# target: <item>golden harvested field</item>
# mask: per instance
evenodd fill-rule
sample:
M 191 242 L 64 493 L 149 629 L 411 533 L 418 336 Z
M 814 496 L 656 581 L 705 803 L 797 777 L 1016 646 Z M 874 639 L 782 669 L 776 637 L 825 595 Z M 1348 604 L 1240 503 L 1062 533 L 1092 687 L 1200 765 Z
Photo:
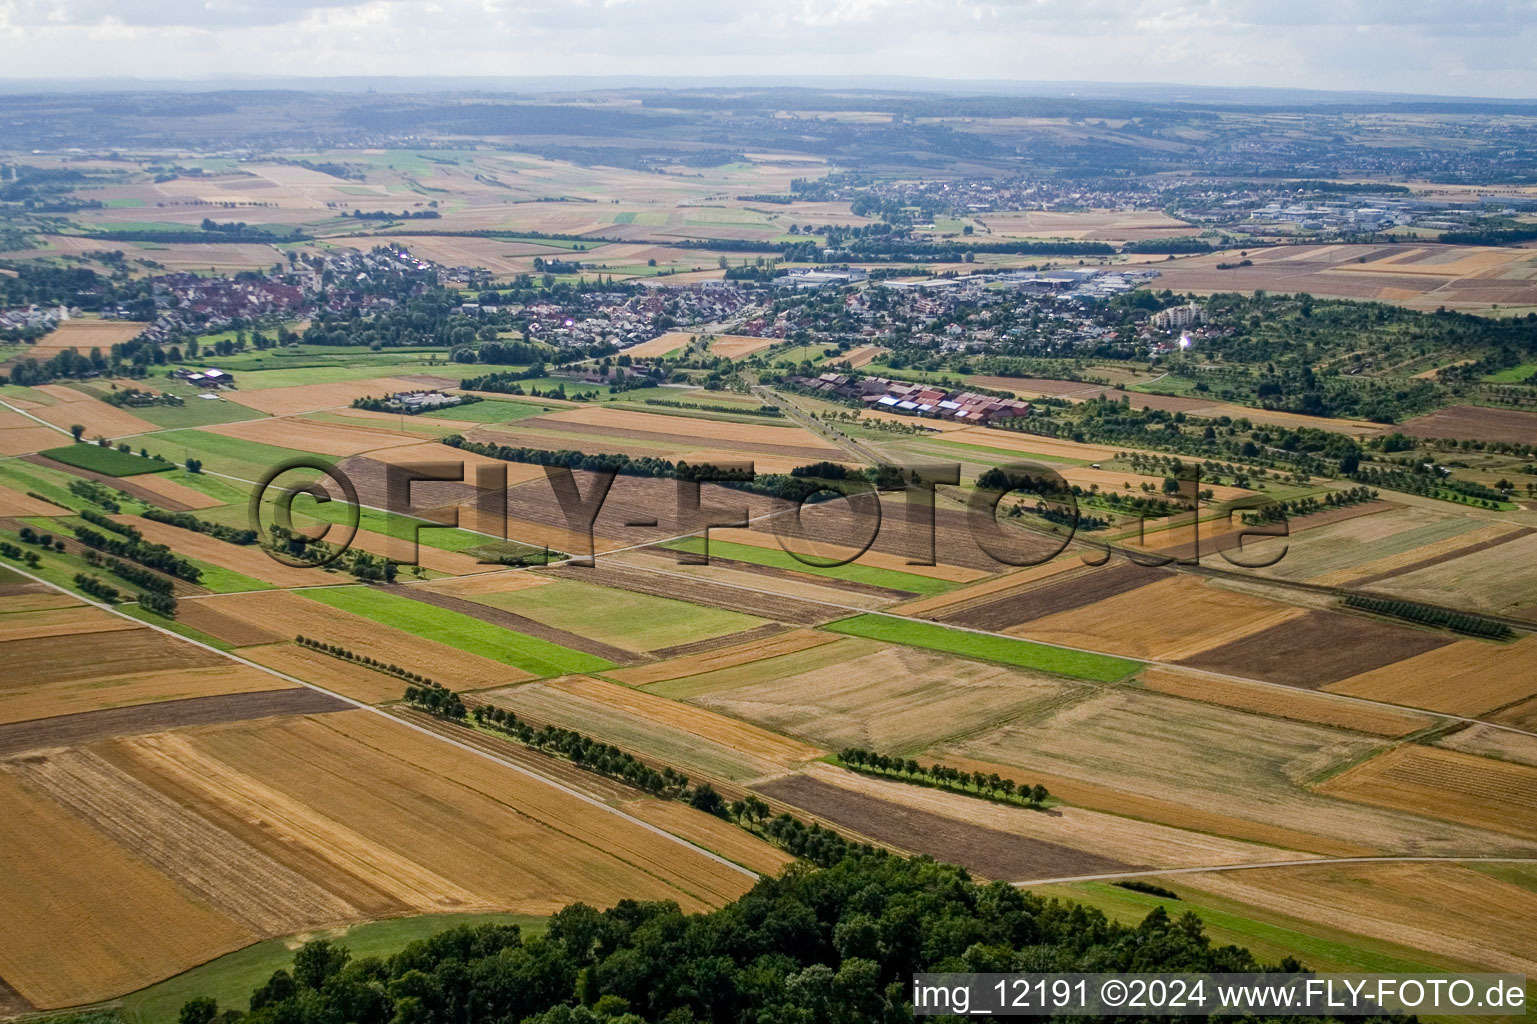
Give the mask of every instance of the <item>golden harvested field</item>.
M 934 617 L 934 613 L 968 602 L 991 596 L 1072 570 L 1085 568 L 1077 556 L 1071 555 L 1037 565 L 1011 571 L 969 586 L 931 597 L 918 599 L 894 606 L 891 610 L 914 616 Z
M 0 408 L 0 455 L 15 455 L 28 454 L 59 446 L 69 440 L 68 436 L 43 425 L 19 412 Z
M 46 584 L 28 582 L 0 584 L 0 613 L 8 614 L 27 611 L 81 606 L 81 601 L 72 595 L 55 591 Z
M 7 823 L 7 842 L 0 847 L 0 905 L 5 905 L 7 926 L 0 930 L 0 976 L 37 1007 L 51 1009 L 120 995 L 254 941 L 256 936 L 228 918 L 194 900 L 189 893 L 10 772 L 0 771 L 0 815 Z
M 625 802 L 620 806 L 625 812 L 761 874 L 776 875 L 795 860 L 790 855 L 736 826 L 677 801 L 648 799 Z
M 574 729 L 642 756 L 678 766 L 687 774 L 703 773 L 717 779 L 739 781 L 780 772 L 823 754 L 822 750 L 778 736 L 747 723 L 621 685 L 575 676 L 484 693 L 487 700 L 538 722 Z
M 1328 691 L 1454 714 L 1480 715 L 1537 694 L 1537 678 L 1530 669 L 1537 651 L 1537 637 L 1528 636 L 1513 643 L 1500 644 L 1477 640 L 1462 640 L 1397 663 L 1351 677 L 1327 687 Z
M 1090 690 L 1076 702 L 1064 702 L 1042 714 L 1023 717 L 936 750 L 948 762 L 950 754 L 1010 767 L 1016 781 L 1034 781 L 1037 775 L 1079 780 L 1112 792 L 1188 807 L 1191 818 L 1158 816 L 1164 823 L 1195 828 L 1203 815 L 1215 814 L 1314 836 L 1323 841 L 1404 853 L 1461 853 L 1510 850 L 1509 838 L 1455 823 L 1441 823 L 1398 810 L 1368 808 L 1310 790 L 1309 780 L 1367 755 L 1382 741 L 1360 734 L 1203 705 L 1141 690 Z M 1232 827 L 1215 831 L 1242 838 L 1258 838 L 1263 833 Z M 1321 853 L 1318 844 L 1297 838 L 1282 845 Z
M 746 876 L 689 853 L 687 849 L 510 769 L 366 711 L 351 711 L 320 716 L 271 719 L 124 741 L 131 757 L 227 817 L 260 824 L 322 867 L 309 875 L 329 888 L 333 876 L 362 880 L 399 905 L 419 912 L 484 909 L 547 913 L 578 898 L 604 906 L 622 897 L 673 898 L 692 908 L 713 905 L 746 889 Z
M 143 673 L 199 669 L 228 664 L 220 655 L 149 628 L 140 626 L 101 632 L 69 633 L 0 642 L 0 656 L 6 665 L 21 669 L 8 672 L 0 683 L 0 700 L 8 704 L 14 701 L 30 702 L 37 691 L 51 690 L 78 693 L 74 700 L 90 706 L 70 706 L 63 711 L 71 712 L 140 701 L 122 700 L 108 681 L 121 677 L 129 679 Z M 55 614 L 47 611 L 21 614 Z
M 887 351 L 884 347 L 875 345 L 855 347 L 846 353 L 842 360 L 848 362 L 852 368 L 857 369 L 861 368 L 873 361 Z
M 729 448 L 729 442 L 742 442 L 825 449 L 832 453 L 831 458 L 839 458 L 842 452 L 819 437 L 799 427 L 698 419 L 620 410 L 600 407 L 575 409 L 550 415 L 542 419 L 612 430 L 634 431 L 640 434 L 689 434 L 703 441 L 722 442 Z
M 667 355 L 682 348 L 700 335 L 683 332 L 670 332 L 623 350 L 626 354 L 638 358 L 653 358 Z
M 194 599 L 183 599 L 178 603 L 177 621 L 236 647 L 275 643 L 290 640 L 290 637 L 274 633 L 258 623 L 237 619 L 222 612 L 206 602 Z
M 148 541 L 168 546 L 178 555 L 216 564 L 261 581 L 282 587 L 317 586 L 350 581 L 348 577 L 335 575 L 321 568 L 297 568 L 283 564 L 270 557 L 259 545 L 235 545 L 205 534 L 137 517 L 118 516 L 120 520 L 132 523 Z
M 276 416 L 283 416 L 349 406 L 354 399 L 421 388 L 418 384 L 395 377 L 380 377 L 365 380 L 297 385 L 254 390 L 247 388 L 228 393 L 227 398 L 247 407 Z
M 530 675 L 510 666 L 429 640 L 425 640 L 286 591 L 272 591 L 219 596 L 201 599 L 229 616 L 290 637 L 301 634 L 382 660 L 431 678 L 453 689 L 475 688 L 526 680 Z M 316 679 L 316 684 L 329 688 L 324 679 Z M 406 685 L 399 681 L 396 697 Z
M 1486 724 L 1476 724 L 1442 735 L 1436 742 L 1438 746 L 1498 760 L 1537 766 L 1537 737 L 1526 733 L 1519 733 Z
M 143 628 L 138 622 L 75 601 L 75 606 L 69 607 L 21 612 L 0 618 L 0 642 L 74 634 L 83 634 Z M 25 671 L 26 666 L 17 664 L 16 669 Z
M 1302 866 L 1181 877 L 1180 884 L 1304 921 L 1313 921 L 1428 952 L 1454 965 L 1531 974 L 1537 967 L 1537 892 L 1456 864 L 1388 863 Z
M 262 938 L 401 913 L 488 910 L 546 914 L 577 899 L 601 907 L 623 898 L 676 900 L 690 911 L 718 905 L 745 892 L 752 879 L 655 832 L 487 760 L 365 711 L 274 718 L 125 738 L 0 762 L 0 812 L 25 833 L 4 846 L 0 888 L 10 926 L 0 934 L 0 972 L 37 1006 L 54 1007 L 117 996 Z
M 104 436 L 111 438 L 149 432 L 158 429 L 155 425 L 139 418 L 127 410 L 110 405 L 76 389 L 61 385 L 40 385 L 35 389 L 57 399 L 55 404 L 37 406 L 28 410 L 32 415 L 67 430 L 74 424 L 84 425 L 86 437 Z
M 505 767 L 474 756 L 366 712 L 348 712 L 292 721 L 287 729 L 305 732 L 301 749 L 319 765 L 329 765 L 355 782 L 360 798 L 380 806 L 378 835 L 392 836 L 389 817 L 403 818 L 398 849 L 417 847 L 507 908 L 545 914 L 577 899 L 603 907 L 619 899 L 676 899 L 687 908 L 716 906 L 745 892 L 752 882 L 746 875 L 708 860 L 616 816 L 608 816 L 556 789 L 519 777 L 515 783 Z M 462 828 L 462 821 L 488 822 L 465 804 L 467 791 L 473 804 L 502 804 L 506 810 L 488 807 L 514 834 L 500 842 L 491 831 L 462 841 L 468 850 L 461 856 L 450 833 Z M 543 833 L 536 843 L 516 835 L 536 822 Z M 302 768 L 299 774 L 324 790 L 327 781 Z M 539 857 L 508 857 L 512 849 L 540 850 Z M 334 804 L 351 815 L 347 794 L 339 794 Z M 392 776 L 403 778 L 400 788 L 378 783 Z M 360 807 L 360 821 L 373 822 L 369 807 Z M 245 741 L 241 746 L 254 751 L 262 746 Z M 375 776 L 370 764 L 387 770 Z M 244 740 L 244 734 L 224 734 Z
M 241 657 L 352 699 L 375 704 L 401 700 L 406 684 L 399 678 L 287 642 L 248 647 L 239 652 Z M 281 682 L 274 677 L 265 676 L 274 683 Z
M 1430 726 L 1437 720 L 1428 715 L 1371 706 L 1335 699 L 1299 689 L 1221 679 L 1195 673 L 1151 667 L 1138 677 L 1143 687 L 1156 692 L 1249 712 L 1387 737 L 1401 736 Z
M 417 435 L 359 425 L 324 423 L 291 417 L 258 419 L 211 425 L 201 429 L 209 432 L 264 444 L 336 456 L 352 456 L 384 448 L 419 447 L 423 440 Z M 261 396 L 272 392 L 255 392 Z
M 719 335 L 713 338 L 710 345 L 710 354 L 730 359 L 743 359 L 780 343 L 780 339 L 745 336 Z
M 1247 252 L 1253 265 L 1218 271 L 1217 262 L 1232 262 L 1232 253 L 1218 252 L 1160 263 L 1161 285 L 1177 291 L 1194 293 L 1271 291 L 1306 292 L 1323 297 L 1391 302 L 1417 309 L 1447 308 L 1486 311 L 1494 304 L 1504 307 L 1537 305 L 1537 283 L 1532 274 L 1537 255 L 1531 249 L 1488 247 L 1455 247 L 1424 243 L 1417 245 L 1286 245 Z
M 1406 744 L 1355 766 L 1317 787 L 1319 792 L 1380 807 L 1399 809 L 1537 841 L 1537 767 L 1485 758 L 1453 750 Z
M 1037 770 L 1029 772 L 1029 781 L 1046 785 L 1052 795 L 1070 804 L 1118 816 L 1163 824 L 1181 831 L 1193 831 L 1267 845 L 1278 849 L 1302 851 L 1325 856 L 1362 856 L 1379 854 L 1381 850 L 1356 842 L 1323 837 L 1304 828 L 1234 816 L 1214 809 L 1128 792 L 1119 787 Z M 1024 778 L 1018 769 L 946 751 L 935 758 L 958 770 L 999 774 L 1018 779 Z
M 99 348 L 105 353 L 112 345 L 128 341 L 138 336 L 146 328 L 144 323 L 132 321 L 71 319 L 63 322 L 52 332 L 37 341 L 33 349 L 44 358 L 66 348 L 75 348 L 84 356 L 93 348 Z
M 1489 715 L 1490 720 L 1530 731 L 1537 731 L 1537 696 L 1513 704 Z
M 894 646 L 871 649 L 850 645 L 846 648 L 820 648 L 815 653 L 840 653 L 846 656 L 801 668 L 788 665 L 755 678 L 747 672 L 717 675 L 720 684 L 688 696 L 695 703 L 836 749 L 849 745 L 902 754 L 984 729 L 993 722 L 1045 713 L 1075 687 L 1042 675 L 992 664 L 966 661 L 919 649 Z
M 603 675 L 631 686 L 642 686 L 728 668 L 824 645 L 839 640 L 836 635 L 809 629 L 787 631 L 771 637 L 651 664 L 609 671 Z
M 27 721 L 60 715 L 234 693 L 259 692 L 286 687 L 286 682 L 258 670 L 221 659 L 217 662 L 193 668 L 171 668 L 86 675 L 45 685 L 10 687 L 0 691 L 0 722 Z
M 1048 813 L 856 773 L 819 763 L 808 766 L 803 772 L 826 783 L 916 809 L 1026 837 L 1107 856 L 1131 864 L 1162 868 L 1264 862 L 1280 858 L 1276 847 L 1243 842 L 1066 805 L 1056 806 Z M 1298 860 L 1308 855 L 1296 853 Z
M 1010 634 L 1070 646 L 1090 648 L 1127 657 L 1169 661 L 1179 660 L 1306 614 L 1304 609 L 1242 594 L 1187 575 L 1176 575 L 1080 608 L 1040 618 L 1004 630 Z

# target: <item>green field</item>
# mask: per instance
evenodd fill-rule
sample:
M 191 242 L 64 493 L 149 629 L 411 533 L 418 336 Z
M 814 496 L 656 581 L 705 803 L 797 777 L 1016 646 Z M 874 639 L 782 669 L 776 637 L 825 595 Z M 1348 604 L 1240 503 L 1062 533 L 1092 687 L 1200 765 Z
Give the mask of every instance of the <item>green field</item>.
M 962 584 L 905 572 L 863 565 L 856 561 L 844 566 L 824 567 L 806 564 L 779 548 L 763 548 L 712 539 L 709 544 L 709 557 L 728 559 L 848 581 L 926 596 L 941 594 L 954 589 Z M 704 538 L 692 537 L 668 543 L 667 547 L 699 554 L 704 552 Z
M 642 652 L 734 633 L 761 626 L 766 620 L 740 613 L 694 605 L 677 600 L 565 580 L 555 580 L 541 586 L 477 597 L 479 602 L 626 649 Z
M 290 967 L 294 950 L 305 939 L 322 936 L 348 948 L 354 959 L 391 956 L 412 942 L 460 925 L 518 924 L 527 938 L 545 931 L 546 919 L 502 913 L 482 914 L 433 914 L 367 923 L 308 935 L 268 940 L 227 955 L 123 998 L 122 1016 L 132 1024 L 175 1024 L 181 1006 L 194 997 L 211 996 L 217 999 L 221 1009 L 246 1009 L 250 993 L 267 980 L 277 969 Z
M 174 468 L 174 464 L 119 451 L 114 448 L 82 443 L 46 450 L 39 454 L 58 462 L 116 477 L 123 477 L 165 471 Z
M 877 614 L 863 614 L 828 624 L 824 628 L 839 633 L 936 650 L 961 656 L 1051 672 L 1069 677 L 1111 683 L 1125 677 L 1142 666 L 1140 662 L 1100 654 L 1053 647 L 1028 641 L 958 630 L 936 624 Z
M 510 422 L 543 414 L 552 408 L 531 403 L 493 400 L 489 399 L 481 402 L 431 413 L 432 418 L 467 422 L 484 423 Z
M 179 466 L 189 455 L 202 461 L 204 470 L 228 475 L 254 482 L 277 465 L 293 459 L 317 460 L 334 466 L 340 460 L 334 457 L 260 443 L 193 429 L 173 431 L 137 439 L 140 444 L 153 454 L 159 454 Z
M 599 672 L 615 667 L 606 660 L 502 628 L 465 615 L 370 588 L 344 587 L 334 589 L 302 591 L 306 597 L 420 637 L 438 642 L 542 676 Z
M 1522 383 L 1537 374 L 1537 363 L 1525 363 L 1514 367 L 1510 367 L 1484 376 L 1480 380 L 1496 383 Z
M 70 491 L 69 483 L 80 478 L 62 469 L 54 469 L 14 459 L 0 461 L 0 484 L 22 493 L 35 492 L 51 502 L 76 511 L 85 507 L 96 508 L 92 503 Z M 125 510 L 139 511 L 143 504 L 131 499 L 125 500 L 120 497 L 115 497 Z
M 158 405 L 132 408 L 128 410 L 138 417 L 164 429 L 177 429 L 261 418 L 264 414 L 228 400 L 212 400 L 202 399 L 193 394 L 184 398 L 185 404 L 181 406 Z

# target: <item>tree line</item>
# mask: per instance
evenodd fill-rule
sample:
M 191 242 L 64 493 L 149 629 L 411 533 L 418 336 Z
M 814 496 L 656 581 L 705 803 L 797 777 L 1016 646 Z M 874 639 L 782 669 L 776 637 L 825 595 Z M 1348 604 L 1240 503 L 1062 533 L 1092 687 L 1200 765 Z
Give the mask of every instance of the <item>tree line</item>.
M 233 527 L 227 525 L 202 519 L 187 512 L 168 511 L 152 507 L 147 509 L 141 514 L 144 518 L 174 526 L 194 532 L 208 535 L 229 543 L 243 546 L 257 543 L 259 537 L 256 529 Z
M 962 771 L 937 763 L 924 766 L 915 760 L 885 755 L 867 749 L 850 747 L 840 751 L 838 757 L 843 766 L 862 773 L 890 777 L 902 781 L 1003 802 L 1038 808 L 1051 796 L 1046 787 L 1040 784 L 1029 785 L 992 773 Z
M 1348 607 L 1393 617 L 1420 624 L 1443 628 L 1487 639 L 1506 640 L 1514 637 L 1514 630 L 1507 624 L 1473 614 L 1419 604 L 1405 600 L 1375 597 L 1358 594 L 1346 594 L 1344 604 Z
M 129 538 L 111 538 L 83 526 L 71 526 L 73 533 L 86 546 L 129 560 L 192 583 L 199 582 L 202 574 L 200 569 L 191 562 L 176 555 L 167 546 Z

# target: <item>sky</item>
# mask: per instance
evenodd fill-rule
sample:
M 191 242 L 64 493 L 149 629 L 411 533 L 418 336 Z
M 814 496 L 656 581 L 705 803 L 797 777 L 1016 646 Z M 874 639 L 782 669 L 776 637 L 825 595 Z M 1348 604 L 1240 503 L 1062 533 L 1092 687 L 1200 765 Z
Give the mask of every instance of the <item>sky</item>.
M 1537 99 L 1537 0 L 825 0 L 294 0 L 0 0 L 0 78 L 203 78 L 213 76 L 482 76 L 651 75 L 916 76 L 973 80 L 1142 82 L 1420 93 Z

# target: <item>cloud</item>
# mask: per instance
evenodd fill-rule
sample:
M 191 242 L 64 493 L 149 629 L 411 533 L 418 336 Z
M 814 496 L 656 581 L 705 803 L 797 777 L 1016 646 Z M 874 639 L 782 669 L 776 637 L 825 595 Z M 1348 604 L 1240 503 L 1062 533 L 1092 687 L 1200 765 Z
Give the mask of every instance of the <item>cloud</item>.
M 70 77 L 125 75 L 154 78 L 226 74 L 497 75 L 892 75 L 982 79 L 1170 82 L 1537 97 L 1537 68 L 1529 58 L 1537 37 L 1535 0 L 1461 0 L 1454 4 L 1416 0 L 847 0 L 786 0 L 768 5 L 706 0 L 53 0 L 0 0 L 0 75 Z

